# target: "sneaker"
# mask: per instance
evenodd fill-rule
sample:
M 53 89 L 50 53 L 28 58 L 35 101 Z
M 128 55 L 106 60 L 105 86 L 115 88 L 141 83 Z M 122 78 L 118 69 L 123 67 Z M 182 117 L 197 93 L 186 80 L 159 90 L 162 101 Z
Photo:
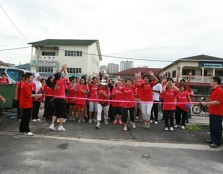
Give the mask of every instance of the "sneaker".
M 174 128 L 179 128 L 180 126 L 179 125 L 175 125 Z
M 63 121 L 63 123 L 66 123 L 67 121 L 66 117 Z
M 100 129 L 100 122 L 97 122 L 96 129 Z
M 78 119 L 78 123 L 81 123 L 81 119 Z
M 85 119 L 83 118 L 81 119 L 82 123 L 85 123 Z
M 37 119 L 34 119 L 31 121 L 36 122 L 37 122 Z
M 127 131 L 127 126 L 124 126 L 124 131 Z
M 132 128 L 135 129 L 136 128 L 136 124 L 134 123 L 132 123 Z
M 64 127 L 63 126 L 59 126 L 58 129 L 59 132 L 64 131 L 65 131 Z
M 54 131 L 55 129 L 54 124 L 51 124 L 49 128 L 50 130 Z
M 153 122 L 156 124 L 158 124 L 158 121 Z
M 117 124 L 117 120 L 114 120 L 113 124 Z
M 184 131 L 185 127 L 186 126 L 181 126 L 181 130 L 182 128 Z
M 89 119 L 89 123 L 91 124 L 92 123 L 92 119 Z
M 148 129 L 150 128 L 150 124 L 149 122 L 146 126 L 147 130 Z
M 31 136 L 35 135 L 31 132 L 27 132 L 29 133 L 23 133 L 26 135 Z
M 170 130 L 172 133 L 174 129 L 172 128 L 174 127 L 170 127 Z
M 104 124 L 108 125 L 108 121 L 106 120 L 104 120 Z
M 41 119 L 37 119 L 37 121 L 41 121 Z
M 57 119 L 57 123 L 61 122 L 59 121 L 61 120 Z
M 122 125 L 122 121 L 120 119 L 118 122 L 119 125 Z
M 164 127 L 166 128 L 163 130 L 168 131 L 169 130 L 168 127 Z

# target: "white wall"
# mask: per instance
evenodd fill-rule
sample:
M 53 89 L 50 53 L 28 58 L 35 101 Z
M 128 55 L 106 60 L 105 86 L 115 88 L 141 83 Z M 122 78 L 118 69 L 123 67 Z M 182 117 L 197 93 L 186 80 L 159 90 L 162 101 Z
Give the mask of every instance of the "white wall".
M 96 42 L 94 43 L 93 44 L 88 46 L 88 53 L 91 54 L 96 54 L 94 55 L 88 55 L 88 63 L 87 61 L 88 68 L 88 72 L 87 72 L 88 74 L 97 73 L 99 72 L 99 56 L 96 55 L 99 55 Z

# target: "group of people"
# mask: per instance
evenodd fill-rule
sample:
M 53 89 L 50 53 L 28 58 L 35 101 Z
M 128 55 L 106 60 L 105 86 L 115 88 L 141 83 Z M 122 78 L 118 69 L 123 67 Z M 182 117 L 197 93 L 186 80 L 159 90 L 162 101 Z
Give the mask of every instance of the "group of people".
M 162 77 L 157 78 L 151 70 L 148 74 L 135 73 L 135 79 L 122 79 L 118 76 L 115 82 L 109 79 L 108 75 L 102 76 L 100 72 L 97 76 L 90 75 L 87 80 L 83 75 L 80 79 L 76 77 L 69 77 L 66 67 L 66 65 L 63 65 L 61 71 L 55 74 L 54 77 L 50 77 L 46 80 L 42 79 L 37 72 L 34 77 L 31 73 L 26 73 L 22 82 L 18 82 L 16 90 L 16 99 L 19 99 L 19 105 L 18 109 L 22 109 L 22 114 L 20 126 L 20 132 L 29 135 L 33 135 L 29 128 L 29 120 L 31 116 L 33 121 L 38 121 L 40 120 L 38 116 L 41 103 L 44 100 L 44 116 L 47 120 L 51 120 L 50 130 L 56 130 L 55 126 L 56 122 L 59 122 L 58 131 L 65 131 L 64 124 L 65 120 L 76 120 L 80 123 L 88 120 L 89 123 L 96 123 L 96 128 L 100 130 L 102 119 L 107 126 L 109 118 L 115 124 L 123 125 L 123 130 L 128 131 L 128 122 L 131 123 L 132 128 L 136 129 L 135 118 L 137 114 L 143 121 L 143 127 L 149 129 L 151 123 L 158 124 L 158 117 L 159 105 L 162 105 L 161 109 L 163 113 L 163 121 L 165 121 L 164 131 L 174 131 L 174 128 L 180 128 L 185 129 L 185 125 L 193 95 L 193 93 L 189 85 L 191 73 L 189 75 L 189 79 L 187 84 L 184 79 L 179 82 L 175 83 L 172 78 L 167 78 L 166 74 Z M 210 105 L 216 107 L 223 101 L 213 103 L 202 103 L 202 105 Z M 174 123 L 174 118 L 176 118 L 175 126 Z M 211 113 L 213 109 L 210 106 Z M 214 80 L 218 83 L 220 81 Z M 218 146 L 219 143 L 215 142 Z

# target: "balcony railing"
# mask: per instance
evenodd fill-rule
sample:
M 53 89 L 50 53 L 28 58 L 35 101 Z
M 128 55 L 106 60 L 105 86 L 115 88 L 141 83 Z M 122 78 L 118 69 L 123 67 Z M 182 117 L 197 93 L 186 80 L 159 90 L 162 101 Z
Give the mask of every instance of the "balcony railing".
M 198 83 L 210 83 L 213 76 L 191 76 L 191 82 Z M 178 78 L 181 79 L 183 79 L 188 80 L 189 78 L 189 76 L 187 75 L 182 75 Z M 222 79 L 223 79 L 223 77 L 219 77 Z

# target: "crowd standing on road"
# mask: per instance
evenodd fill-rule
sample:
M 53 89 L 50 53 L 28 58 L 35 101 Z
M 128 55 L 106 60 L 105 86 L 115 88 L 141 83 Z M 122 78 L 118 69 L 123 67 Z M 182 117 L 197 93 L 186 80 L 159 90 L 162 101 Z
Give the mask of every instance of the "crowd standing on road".
M 175 128 L 185 129 L 191 105 L 190 104 L 193 100 L 193 91 L 190 87 L 190 81 L 191 73 L 189 74 L 188 83 L 183 79 L 178 84 L 178 77 L 175 84 L 172 78 L 167 77 L 168 72 L 161 77 L 157 77 L 150 71 L 147 75 L 136 71 L 134 79 L 122 79 L 118 76 L 114 81 L 105 73 L 90 75 L 87 80 L 85 76 L 79 78 L 73 76 L 69 77 L 67 70 L 66 65 L 63 65 L 61 71 L 52 76 L 47 79 L 42 79 L 37 72 L 34 76 L 30 73 L 26 73 L 23 79 L 17 83 L 16 88 L 15 99 L 18 103 L 17 112 L 18 119 L 21 119 L 20 128 L 20 132 L 27 135 L 34 136 L 29 127 L 30 118 L 33 122 L 40 121 L 39 115 L 39 111 L 41 107 L 41 103 L 44 102 L 44 111 L 43 118 L 51 121 L 50 130 L 56 130 L 56 122 L 58 122 L 58 131 L 65 131 L 64 124 L 67 121 L 76 121 L 80 123 L 88 122 L 90 124 L 95 123 L 97 130 L 101 128 L 102 120 L 106 126 L 111 123 L 115 125 L 123 125 L 123 130 L 126 131 L 131 127 L 135 130 L 137 126 L 135 120 L 138 119 L 143 124 L 142 128 L 149 129 L 151 123 L 157 124 L 161 121 L 165 122 L 164 130 L 173 132 Z M 220 85 L 222 80 L 218 77 L 213 77 L 211 84 L 213 89 L 210 102 L 202 102 L 202 106 L 210 105 L 210 124 L 211 140 L 209 142 L 213 148 L 221 146 L 222 133 L 223 99 L 223 91 Z M 158 120 L 159 112 L 163 116 L 162 120 Z M 3 73 L 3 83 L 7 82 L 6 78 Z M 1 101 L 5 102 L 4 98 L 0 96 Z

